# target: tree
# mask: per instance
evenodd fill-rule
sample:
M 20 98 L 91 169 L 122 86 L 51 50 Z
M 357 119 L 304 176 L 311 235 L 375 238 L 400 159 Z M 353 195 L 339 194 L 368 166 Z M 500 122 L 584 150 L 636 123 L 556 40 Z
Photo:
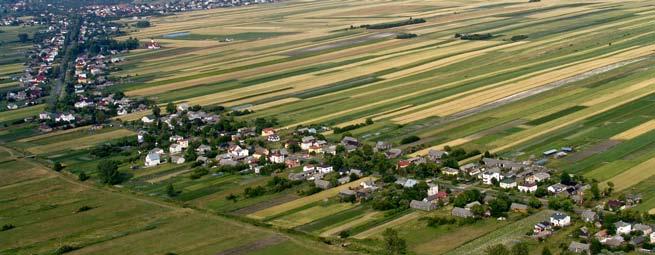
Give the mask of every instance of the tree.
M 90 177 L 84 172 L 80 172 L 78 175 L 78 180 L 83 182 L 84 181 L 88 180 Z
M 98 163 L 97 167 L 98 171 L 98 175 L 102 183 L 109 184 L 115 184 L 120 183 L 121 179 L 120 177 L 120 173 L 118 170 L 118 162 L 113 160 L 103 160 Z
M 152 110 L 153 115 L 158 118 L 160 117 L 161 110 L 158 106 L 154 106 Z
M 548 194 L 548 190 L 547 192 L 546 188 L 542 187 L 538 187 L 536 191 L 535 192 L 535 196 L 537 197 L 541 197 L 539 198 L 546 196 Z
M 606 196 L 610 196 L 614 189 L 614 185 L 615 186 L 613 182 L 611 182 L 611 181 L 607 183 L 608 188 L 607 189 Z
M 528 203 L 529 206 L 536 209 L 541 208 L 542 204 L 543 205 L 541 201 L 539 199 L 535 198 L 530 198 L 529 202 Z
M 597 182 L 594 181 L 591 185 L 591 191 L 594 200 L 597 200 L 601 198 L 600 190 Z
M 594 238 L 591 240 L 590 249 L 591 254 L 599 254 L 601 253 L 603 248 L 602 245 L 598 239 Z
M 511 253 L 504 244 L 497 244 L 496 245 L 490 246 L 485 250 L 485 254 L 490 255 L 510 255 Z
M 63 169 L 63 165 L 59 162 L 55 162 L 53 166 L 53 170 L 54 170 L 58 172 L 62 170 Z
M 225 198 L 229 201 L 232 201 L 236 203 L 237 202 L 238 196 L 232 193 L 230 194 Z
M 101 124 L 105 122 L 106 120 L 106 114 L 102 111 L 97 111 L 95 115 L 95 117 L 96 123 Z
M 570 175 L 567 171 L 563 171 L 560 176 L 560 183 L 568 185 L 572 183 L 573 181 Z
M 166 112 L 170 114 L 174 113 L 176 112 L 176 108 L 175 104 L 174 104 L 171 102 L 169 102 L 166 107 Z
M 383 234 L 385 246 L 385 250 L 386 254 L 393 255 L 402 254 L 406 254 L 407 250 L 406 240 L 399 238 L 397 231 L 390 228 L 384 230 Z
M 26 33 L 19 33 L 17 36 L 19 41 L 22 43 L 27 43 L 29 40 L 29 35 Z
M 548 247 L 544 247 L 541 254 L 544 255 L 552 255 L 552 254 Z
M 173 188 L 175 187 L 171 184 L 173 183 L 169 183 L 166 189 L 166 193 L 169 197 L 173 197 L 177 196 L 178 192 Z
M 142 21 L 138 21 L 135 25 L 135 27 L 140 28 L 146 28 L 151 26 L 149 25 L 151 25 L 149 21 L 143 20 Z
M 372 118 L 367 118 L 365 122 L 366 125 L 371 125 L 375 123 L 373 121 Z
M 512 255 L 527 255 L 529 254 L 529 250 L 528 245 L 524 242 L 518 242 L 520 243 L 516 243 L 513 247 L 512 245 L 511 251 Z

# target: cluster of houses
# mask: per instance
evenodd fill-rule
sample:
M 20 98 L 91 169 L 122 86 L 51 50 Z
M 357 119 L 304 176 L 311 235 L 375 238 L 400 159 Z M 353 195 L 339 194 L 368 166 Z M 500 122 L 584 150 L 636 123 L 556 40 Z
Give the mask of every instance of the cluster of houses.
M 47 36 L 40 42 L 35 42 L 32 49 L 28 53 L 28 57 L 25 68 L 22 74 L 18 79 L 20 85 L 18 89 L 8 91 L 6 97 L 7 101 L 7 109 L 12 110 L 31 105 L 38 104 L 38 100 L 46 95 L 46 86 L 49 81 L 48 77 L 51 71 L 57 57 L 62 49 L 69 24 L 67 20 L 63 19 L 61 20 L 53 21 L 46 31 Z
M 182 1 L 173 1 L 142 3 L 124 4 L 106 5 L 91 5 L 83 7 L 83 11 L 88 14 L 92 14 L 101 17 L 122 17 L 152 15 L 160 15 L 175 12 L 180 12 L 200 10 L 226 7 L 245 6 L 255 4 L 270 3 L 278 1 L 276 0 L 184 0 Z

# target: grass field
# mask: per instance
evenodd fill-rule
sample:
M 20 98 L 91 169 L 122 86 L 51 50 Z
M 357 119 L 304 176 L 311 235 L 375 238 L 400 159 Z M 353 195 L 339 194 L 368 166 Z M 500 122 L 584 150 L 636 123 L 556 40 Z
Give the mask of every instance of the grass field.
M 308 252 L 313 254 L 338 253 L 331 248 L 314 245 L 269 231 L 227 220 L 227 219 L 124 193 L 120 191 L 113 192 L 104 187 L 97 187 L 91 183 L 79 183 L 30 161 L 20 159 L 2 163 L 0 174 L 3 178 L 0 184 L 1 196 L 0 215 L 3 223 L 10 223 L 17 227 L 8 231 L 0 232 L 0 237 L 4 240 L 0 245 L 0 251 L 4 254 L 50 254 L 63 245 L 77 247 L 73 254 L 113 254 L 118 253 L 141 254 L 164 253 L 168 252 L 202 254 L 215 254 L 222 251 L 232 251 L 263 252 L 267 254 L 289 254 L 285 251 L 293 250 L 297 254 Z M 75 212 L 82 206 L 92 207 L 89 211 Z

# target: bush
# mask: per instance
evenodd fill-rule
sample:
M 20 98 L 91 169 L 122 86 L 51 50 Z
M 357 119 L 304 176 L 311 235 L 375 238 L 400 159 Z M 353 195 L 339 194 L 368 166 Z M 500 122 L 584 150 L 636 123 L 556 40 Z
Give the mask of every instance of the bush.
M 404 137 L 401 141 L 400 143 L 403 144 L 407 144 L 415 142 L 420 140 L 420 137 L 419 137 L 415 135 L 411 135 L 413 136 Z
M 489 33 L 483 34 L 461 34 L 457 33 L 456 35 L 455 33 L 455 38 L 459 38 L 462 40 L 487 40 L 493 38 L 493 35 Z
M 417 24 L 426 22 L 426 20 L 421 18 L 416 18 L 418 19 L 409 18 L 411 19 L 401 21 L 376 24 L 368 25 L 362 25 L 361 27 L 369 29 L 383 29 L 396 27 L 408 25 Z
M 520 41 L 528 38 L 528 36 L 524 35 L 518 35 L 511 37 L 511 39 L 509 40 L 514 41 Z
M 206 175 L 209 174 L 209 170 L 203 167 L 199 168 L 195 168 L 191 174 L 190 177 L 190 179 L 194 180 L 197 179 L 201 178 L 201 177 Z
M 151 25 L 149 21 L 139 21 L 134 25 L 138 28 L 146 28 L 151 26 L 149 25 Z
M 85 205 L 81 207 L 76 210 L 76 214 L 77 213 L 88 211 L 94 208 Z
M 417 37 L 417 34 L 409 33 L 401 33 L 396 35 L 396 39 L 409 39 Z
M 56 249 L 54 253 L 58 255 L 67 253 L 75 250 L 79 248 L 71 245 L 63 245 Z
M 0 230 L 1 231 L 5 231 L 15 228 L 15 226 L 11 224 L 6 224 L 2 226 Z
M 78 175 L 78 180 L 83 182 L 89 179 L 90 177 L 84 172 L 80 172 Z
M 53 166 L 53 170 L 59 172 L 63 169 L 63 165 L 59 162 L 55 162 Z

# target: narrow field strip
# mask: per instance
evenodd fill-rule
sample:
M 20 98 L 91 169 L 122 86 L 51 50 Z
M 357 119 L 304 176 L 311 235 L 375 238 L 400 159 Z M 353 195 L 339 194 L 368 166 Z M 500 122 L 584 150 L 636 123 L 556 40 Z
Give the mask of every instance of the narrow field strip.
M 629 140 L 639 136 L 642 134 L 646 133 L 655 129 L 655 120 L 651 120 L 640 125 L 625 131 L 614 136 L 609 139 L 616 140 Z

